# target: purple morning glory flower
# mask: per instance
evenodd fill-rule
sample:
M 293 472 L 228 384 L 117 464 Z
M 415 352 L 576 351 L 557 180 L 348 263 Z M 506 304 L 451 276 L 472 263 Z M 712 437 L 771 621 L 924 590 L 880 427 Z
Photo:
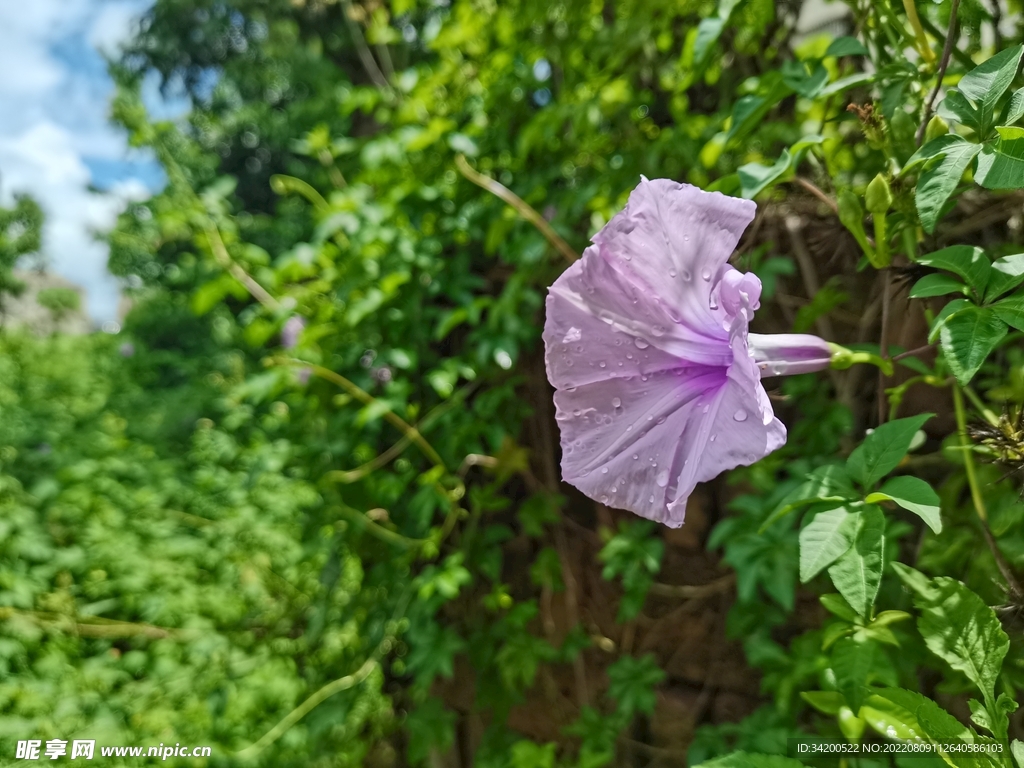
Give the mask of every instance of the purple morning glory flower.
M 544 335 L 548 378 L 555 387 L 556 418 L 561 432 L 563 478 L 594 499 L 676 528 L 683 523 L 687 498 L 698 482 L 710 480 L 723 471 L 756 461 L 785 444 L 786 429 L 774 414 L 760 378 L 827 368 L 832 353 L 829 344 L 812 335 L 748 335 L 748 324 L 759 305 L 761 285 L 756 275 L 740 272 L 726 263 L 755 212 L 755 203 L 671 181 L 642 179 L 624 208 L 593 239 L 593 244 L 550 287 Z
M 293 315 L 288 318 L 283 327 L 281 333 L 281 340 L 282 346 L 286 349 L 292 349 L 297 346 L 299 337 L 306 325 L 304 318 L 297 315 Z

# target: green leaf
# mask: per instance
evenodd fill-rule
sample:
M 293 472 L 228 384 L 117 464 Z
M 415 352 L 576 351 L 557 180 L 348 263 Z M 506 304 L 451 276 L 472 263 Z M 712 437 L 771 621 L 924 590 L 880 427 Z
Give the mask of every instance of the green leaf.
M 916 692 L 897 688 L 888 688 L 874 691 L 867 704 L 900 719 L 902 726 L 914 731 L 918 738 L 925 738 L 933 743 L 965 740 L 970 738 L 970 733 L 959 721 L 928 698 Z M 880 700 L 884 700 L 889 705 L 883 705 Z M 883 730 L 879 730 L 884 735 L 890 736 Z
M 751 753 L 740 751 L 736 751 L 699 764 L 704 768 L 805 768 L 805 766 L 797 760 L 779 755 Z
M 922 160 L 931 162 L 920 175 L 915 194 L 915 202 L 922 225 L 926 232 L 933 233 L 943 208 L 950 196 L 956 188 L 969 164 L 981 150 L 981 146 L 954 134 L 946 134 L 926 144 L 908 160 L 904 170 Z
M 868 73 L 858 73 L 840 79 L 823 88 L 817 96 L 824 97 L 843 92 L 857 86 L 869 83 L 874 80 L 875 75 Z
M 658 666 L 652 653 L 638 658 L 623 655 L 606 670 L 609 680 L 608 695 L 617 702 L 619 711 L 631 718 L 637 712 L 652 713 L 656 702 L 654 687 L 664 680 L 666 674 Z
M 909 298 L 925 298 L 946 295 L 952 293 L 959 293 L 963 294 L 967 293 L 967 288 L 962 282 L 947 274 L 937 273 L 927 275 L 916 282 L 909 294 Z
M 1024 295 L 1015 295 L 999 301 L 991 305 L 991 309 L 999 319 L 1018 330 L 1024 329 Z
M 942 525 L 940 516 L 939 497 L 929 484 L 919 478 L 908 476 L 893 477 L 885 483 L 879 492 L 873 493 L 866 497 L 865 502 L 874 503 L 884 500 L 891 501 L 919 516 L 936 534 L 941 533 Z
M 727 20 L 717 17 L 703 18 L 698 25 L 694 48 L 693 60 L 696 67 L 704 63 L 725 27 Z
M 804 62 L 790 60 L 784 63 L 782 68 L 783 82 L 790 88 L 798 94 L 809 99 L 815 98 L 828 82 L 828 71 L 819 63 L 808 73 Z
M 1003 124 L 1011 125 L 1024 117 L 1024 89 L 1020 89 L 1013 94 L 1007 106 L 1006 114 L 1003 120 Z
M 819 513 L 799 533 L 800 555 L 800 580 L 804 584 L 841 556 L 852 546 L 859 527 L 860 513 L 851 513 L 843 507 Z
M 792 160 L 789 150 L 785 148 L 778 160 L 772 166 L 765 166 L 759 163 L 749 163 L 739 167 L 737 171 L 740 180 L 742 197 L 750 200 L 789 170 Z
M 859 615 L 865 618 L 869 615 L 880 585 L 883 567 L 885 517 L 877 506 L 866 506 L 862 511 L 860 529 L 853 546 L 829 568 L 829 574 L 836 588 Z
M 442 753 L 448 749 L 454 741 L 454 728 L 457 718 L 456 713 L 446 708 L 443 702 L 430 696 L 406 717 L 406 729 L 408 736 L 407 756 L 410 763 L 416 766 L 425 763 L 434 748 Z
M 800 694 L 803 699 L 816 709 L 826 715 L 836 715 L 844 704 L 844 699 L 842 695 L 835 691 L 805 691 Z
M 914 603 L 921 613 L 918 622 L 918 628 L 929 650 L 944 660 L 953 668 L 964 673 L 980 690 L 988 707 L 991 711 L 996 705 L 995 687 L 1004 659 L 1009 648 L 1009 640 L 993 610 L 961 582 L 943 576 L 929 580 L 913 568 L 894 562 L 894 569 L 904 582 L 914 593 Z
M 865 55 L 869 52 L 866 48 L 857 38 L 849 36 L 844 36 L 836 39 L 831 42 L 824 55 L 826 57 L 837 57 L 859 55 Z
M 878 646 L 871 642 L 858 641 L 852 638 L 843 638 L 835 644 L 831 657 L 831 667 L 835 675 L 837 686 L 852 710 L 858 712 L 864 699 L 865 690 L 875 665 Z
M 983 249 L 975 246 L 958 245 L 949 247 L 918 257 L 917 261 L 922 264 L 951 272 L 961 277 L 979 296 L 983 294 L 989 280 L 991 272 L 991 264 Z
M 855 498 L 856 494 L 846 469 L 842 465 L 834 464 L 817 468 L 808 475 L 807 481 L 793 491 L 786 495 L 776 508 L 760 527 L 759 532 L 763 533 L 775 522 L 798 508 L 820 502 L 839 502 Z
M 948 318 L 943 325 L 940 332 L 941 346 L 950 368 L 962 386 L 970 381 L 992 351 L 1007 334 L 1007 325 L 992 308 L 968 306 Z
M 995 54 L 970 72 L 963 76 L 958 84 L 958 90 L 979 107 L 986 119 L 990 119 L 996 104 L 1011 84 L 1019 68 L 1024 46 L 1018 45 Z
M 1018 767 L 1019 768 L 1024 768 L 1024 743 L 1016 739 L 1011 742 L 1011 751 Z
M 959 298 L 949 301 L 939 312 L 932 324 L 928 337 L 929 344 L 937 341 L 942 328 L 950 317 L 961 310 L 974 305 L 967 298 Z
M 1018 285 L 1024 281 L 1024 253 L 1004 256 L 992 263 L 989 279 L 985 292 L 985 301 L 987 302 L 997 298 Z
M 931 418 L 932 414 L 921 414 L 916 416 L 891 421 L 880 426 L 865 439 L 851 454 L 847 462 L 847 469 L 852 476 L 860 481 L 865 488 L 870 488 L 880 479 L 896 468 L 908 451 L 915 434 L 927 420 Z
M 819 600 L 824 607 L 831 613 L 836 616 L 849 622 L 856 622 L 859 618 L 857 614 L 842 596 L 838 594 L 827 593 L 820 596 Z
M 915 715 L 912 703 L 886 694 L 891 691 L 900 689 L 886 689 L 880 692 L 874 691 L 865 700 L 858 713 L 874 731 L 888 738 L 909 741 L 923 739 L 924 733 Z
M 962 93 L 954 89 L 948 92 L 939 107 L 938 113 L 940 117 L 954 120 L 970 128 L 982 138 L 984 127 L 982 123 L 983 116 L 979 110 L 974 107 Z
M 985 144 L 979 157 L 975 179 L 984 188 L 995 190 L 1024 189 L 1024 128 L 1003 126 L 998 128 L 999 138 L 994 144 Z

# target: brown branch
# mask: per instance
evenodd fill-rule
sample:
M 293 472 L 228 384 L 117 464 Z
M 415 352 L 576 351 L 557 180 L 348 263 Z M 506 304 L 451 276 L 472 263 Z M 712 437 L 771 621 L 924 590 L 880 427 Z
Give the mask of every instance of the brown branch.
M 724 592 L 729 592 L 736 579 L 734 572 L 703 585 L 672 585 L 660 583 L 653 583 L 650 588 L 650 593 L 662 597 L 681 598 L 689 600 L 706 598 Z
M 571 263 L 576 261 L 579 257 L 572 248 L 550 225 L 538 212 L 505 186 L 473 169 L 466 160 L 464 156 L 460 154 L 455 159 L 456 166 L 462 175 L 473 183 L 501 199 L 511 206 L 525 219 L 536 227 L 545 238 Z
M 792 181 L 802 187 L 824 203 L 831 209 L 834 214 L 838 216 L 839 212 L 837 203 L 818 187 L 807 179 L 797 176 Z

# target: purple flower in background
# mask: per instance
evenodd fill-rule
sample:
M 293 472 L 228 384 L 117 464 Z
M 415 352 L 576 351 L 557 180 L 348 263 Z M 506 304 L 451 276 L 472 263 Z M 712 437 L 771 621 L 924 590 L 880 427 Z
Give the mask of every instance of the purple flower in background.
M 304 318 L 297 315 L 292 315 L 285 323 L 281 332 L 281 340 L 282 346 L 286 349 L 292 349 L 297 346 L 299 337 L 306 324 Z
M 675 527 L 683 523 L 687 498 L 698 482 L 710 480 L 723 471 L 758 460 L 785 443 L 786 429 L 775 416 L 759 378 L 828 368 L 831 353 L 828 343 L 812 335 L 748 335 L 748 324 L 759 305 L 761 283 L 755 275 L 738 271 L 726 263 L 755 212 L 755 203 L 664 180 L 641 181 L 626 205 L 593 239 L 593 245 L 549 289 L 544 335 L 548 376 L 555 388 L 556 417 L 561 433 L 563 478 L 593 499 Z

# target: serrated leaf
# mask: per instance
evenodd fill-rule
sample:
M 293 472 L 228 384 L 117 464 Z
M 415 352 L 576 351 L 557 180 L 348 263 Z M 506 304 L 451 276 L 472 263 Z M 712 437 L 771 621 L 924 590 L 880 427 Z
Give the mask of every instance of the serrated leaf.
M 976 182 L 987 189 L 1004 190 L 1024 188 L 1024 128 L 1002 126 L 997 129 L 999 136 L 997 142 L 985 144 L 978 159 L 977 171 L 975 175 Z
M 858 712 L 864 699 L 865 690 L 876 661 L 877 646 L 873 643 L 858 641 L 852 638 L 843 638 L 836 643 L 831 654 L 831 667 L 836 678 L 837 686 L 852 710 Z
M 973 159 L 981 150 L 981 145 L 970 142 L 956 134 L 947 134 L 929 142 L 916 152 L 908 161 L 903 171 L 921 161 L 929 161 L 929 166 L 920 174 L 915 193 L 915 202 L 922 225 L 927 233 L 933 232 L 945 204 L 959 183 L 965 171 Z
M 988 282 L 985 292 L 985 301 L 987 302 L 997 298 L 1018 285 L 1024 281 L 1024 253 L 1006 256 L 998 259 L 992 263 Z
M 851 547 L 858 531 L 860 514 L 851 512 L 842 507 L 817 514 L 799 533 L 799 553 L 800 579 L 802 583 L 806 583 L 826 567 L 830 565 Z
M 939 577 L 929 580 L 913 568 L 896 563 L 893 568 L 914 594 L 914 603 L 920 612 L 918 627 L 927 647 L 955 669 L 964 673 L 980 690 L 988 707 L 992 709 L 996 704 L 995 687 L 1004 659 L 1009 648 L 1009 640 L 994 611 L 962 583 L 947 577 Z
M 948 271 L 960 276 L 979 296 L 983 294 L 989 280 L 991 272 L 991 263 L 982 248 L 963 245 L 949 247 L 918 257 L 918 262 L 927 266 Z
M 941 533 L 942 527 L 940 515 L 939 496 L 926 482 L 918 478 L 909 476 L 902 476 L 889 479 L 879 491 L 866 497 L 865 502 L 872 503 L 884 500 L 891 501 L 919 516 L 936 534 Z
M 876 597 L 882 577 L 885 521 L 883 513 L 877 506 L 866 506 L 861 512 L 860 528 L 853 546 L 829 568 L 829 575 L 838 591 L 861 617 L 867 618 Z
M 916 282 L 909 293 L 909 298 L 926 298 L 945 295 L 952 293 L 966 294 L 968 288 L 953 276 L 941 273 L 937 273 L 925 276 Z
M 921 414 L 916 416 L 891 421 L 880 426 L 865 439 L 851 454 L 847 462 L 847 469 L 852 476 L 860 481 L 865 488 L 870 488 L 880 479 L 896 468 L 908 451 L 916 433 L 933 414 Z
M 1007 325 L 991 308 L 968 306 L 948 318 L 942 326 L 939 336 L 943 352 L 950 368 L 961 385 L 968 384 L 989 355 L 1007 334 Z

